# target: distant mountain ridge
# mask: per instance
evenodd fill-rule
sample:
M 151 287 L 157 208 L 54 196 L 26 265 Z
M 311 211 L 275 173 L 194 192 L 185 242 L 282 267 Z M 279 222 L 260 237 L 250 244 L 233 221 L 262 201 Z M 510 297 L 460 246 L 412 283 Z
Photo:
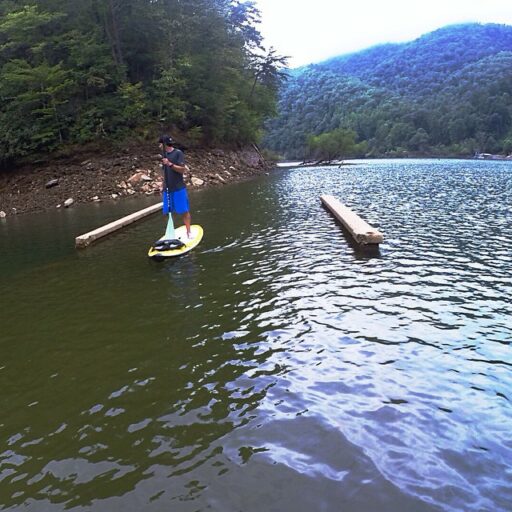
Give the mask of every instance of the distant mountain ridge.
M 338 73 L 351 75 L 375 84 L 382 80 L 399 89 L 410 80 L 417 76 L 418 68 L 428 63 L 429 75 L 434 73 L 439 80 L 443 80 L 447 74 L 462 70 L 466 66 L 504 51 L 512 51 L 512 27 L 504 25 L 494 25 L 464 24 L 442 28 L 421 37 L 409 43 L 382 45 L 354 54 L 334 58 L 319 64 L 318 67 Z M 461 52 L 462 42 L 465 50 Z
M 471 154 L 475 152 L 512 152 L 512 26 L 492 24 L 464 24 L 444 27 L 407 43 L 376 46 L 359 52 L 337 57 L 293 71 L 281 91 L 278 117 L 269 123 L 265 146 L 288 157 L 303 157 L 308 136 L 328 132 L 340 127 L 353 129 L 361 140 L 367 140 L 369 155 L 434 154 Z

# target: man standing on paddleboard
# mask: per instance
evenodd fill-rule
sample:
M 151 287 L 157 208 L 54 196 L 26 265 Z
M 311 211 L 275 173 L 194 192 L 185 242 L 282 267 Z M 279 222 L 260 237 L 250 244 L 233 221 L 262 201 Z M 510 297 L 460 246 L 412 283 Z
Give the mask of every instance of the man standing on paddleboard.
M 188 238 L 192 237 L 190 228 L 191 224 L 191 218 L 188 197 L 183 175 L 186 169 L 184 153 L 180 150 L 174 147 L 175 141 L 169 136 L 165 135 L 159 138 L 160 147 L 162 151 L 163 176 L 164 175 L 162 188 L 163 202 L 163 212 L 165 215 L 175 213 L 183 216 L 183 220 L 186 227 Z

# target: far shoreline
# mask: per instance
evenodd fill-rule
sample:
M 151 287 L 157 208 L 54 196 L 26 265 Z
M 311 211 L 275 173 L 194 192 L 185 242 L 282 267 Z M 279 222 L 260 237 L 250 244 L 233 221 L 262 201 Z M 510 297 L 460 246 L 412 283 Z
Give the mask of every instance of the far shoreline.
M 493 157 L 457 156 L 442 156 L 427 155 L 423 156 L 395 156 L 363 157 L 354 157 L 341 160 L 337 160 L 330 162 L 307 162 L 292 160 L 277 161 L 275 165 L 280 168 L 289 168 L 324 167 L 339 167 L 353 165 L 358 165 L 359 161 L 406 160 L 451 160 L 474 161 L 501 162 L 512 162 L 512 155 L 507 156 L 497 155 L 493 155 Z
M 53 209 L 71 207 L 75 204 L 119 200 L 125 197 L 154 196 L 158 200 L 161 177 L 160 158 L 153 145 L 143 145 L 131 154 L 110 155 L 103 152 L 98 154 L 82 154 L 76 159 L 57 159 L 37 165 L 0 172 L 0 218 L 4 219 L 16 215 L 46 211 Z M 185 177 L 185 182 L 190 190 L 220 186 L 247 180 L 260 175 L 269 174 L 271 170 L 331 167 L 343 168 L 359 165 L 363 162 L 399 160 L 447 160 L 501 162 L 512 162 L 512 157 L 484 158 L 461 156 L 399 156 L 352 158 L 326 163 L 306 163 L 299 161 L 266 161 L 255 146 L 239 150 L 225 149 L 195 149 L 186 151 L 186 158 L 190 171 Z

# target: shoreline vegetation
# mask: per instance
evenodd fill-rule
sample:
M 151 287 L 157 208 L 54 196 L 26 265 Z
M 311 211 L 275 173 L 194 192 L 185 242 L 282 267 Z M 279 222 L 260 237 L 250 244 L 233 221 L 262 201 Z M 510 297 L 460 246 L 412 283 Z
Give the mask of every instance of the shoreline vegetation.
M 468 23 L 444 27 L 424 35 L 410 42 L 380 45 L 292 70 L 286 83 L 281 87 L 278 103 L 279 116 L 267 122 L 264 146 L 288 159 L 313 159 L 318 152 L 322 158 L 329 154 L 334 142 L 357 146 L 357 151 L 340 153 L 345 157 L 352 154 L 379 157 L 438 154 L 443 156 L 462 155 L 470 158 L 476 154 L 505 155 L 512 153 L 512 25 Z
M 187 157 L 192 169 L 191 186 L 201 186 L 197 180 L 222 183 L 254 173 L 265 165 L 244 162 L 247 151 L 196 149 L 201 148 L 252 148 L 261 138 L 264 121 L 276 113 L 277 90 L 285 76 L 286 58 L 265 47 L 259 30 L 260 14 L 254 2 L 217 0 L 163 0 L 155 3 L 142 0 L 108 1 L 50 1 L 28 0 L 23 3 L 0 0 L 0 163 L 2 199 L 0 209 L 6 213 L 53 207 L 68 199 L 81 201 L 141 193 L 153 194 L 156 149 L 144 146 L 159 135 L 171 134 L 190 148 Z M 121 156 L 113 156 L 116 147 L 122 147 Z M 66 161 L 58 159 L 67 153 Z

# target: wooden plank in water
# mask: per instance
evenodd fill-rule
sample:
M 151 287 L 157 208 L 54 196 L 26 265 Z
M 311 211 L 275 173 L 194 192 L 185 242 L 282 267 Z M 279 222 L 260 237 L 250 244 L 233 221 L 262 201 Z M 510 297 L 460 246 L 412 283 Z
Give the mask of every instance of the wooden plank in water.
M 161 202 L 152 206 L 136 212 L 106 225 L 83 235 L 79 236 L 75 239 L 75 244 L 77 248 L 82 248 L 86 247 L 96 240 L 122 228 L 152 214 L 162 210 L 162 204 Z
M 322 195 L 320 198 L 322 202 L 343 225 L 349 232 L 357 243 L 364 245 L 376 245 L 382 243 L 383 239 L 383 235 L 361 218 L 353 211 L 349 208 L 341 203 L 336 197 L 329 195 Z

